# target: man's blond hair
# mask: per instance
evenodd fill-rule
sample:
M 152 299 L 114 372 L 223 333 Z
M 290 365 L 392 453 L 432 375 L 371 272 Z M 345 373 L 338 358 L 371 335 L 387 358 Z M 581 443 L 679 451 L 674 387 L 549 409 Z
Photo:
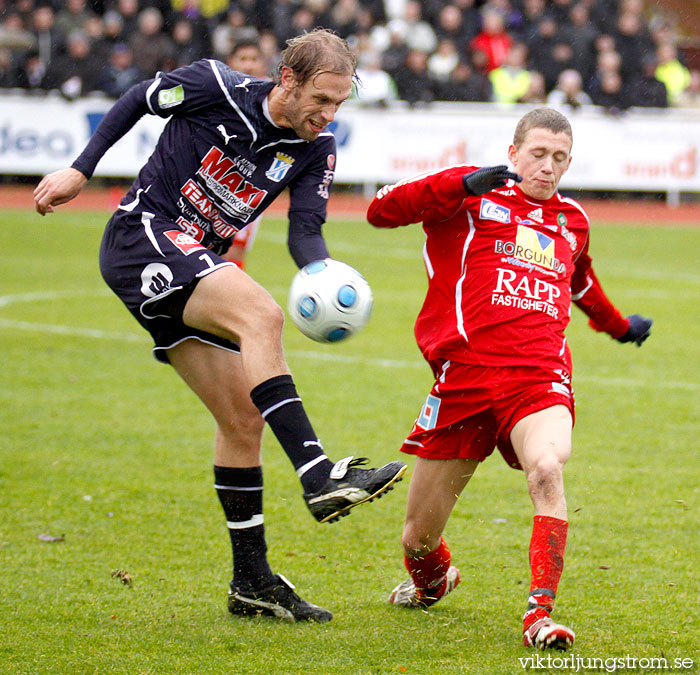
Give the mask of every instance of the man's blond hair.
M 281 77 L 281 70 L 285 65 L 293 71 L 298 84 L 303 84 L 318 74 L 327 73 L 356 77 L 356 67 L 357 59 L 346 41 L 330 30 L 321 28 L 317 28 L 312 31 L 302 34 L 287 41 L 287 46 L 282 53 L 275 80 L 279 84 Z

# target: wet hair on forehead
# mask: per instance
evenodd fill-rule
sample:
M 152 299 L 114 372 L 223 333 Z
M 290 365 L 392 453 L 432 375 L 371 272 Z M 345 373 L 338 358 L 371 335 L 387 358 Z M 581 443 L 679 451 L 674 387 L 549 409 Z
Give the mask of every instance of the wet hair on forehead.
M 564 133 L 569 136 L 573 144 L 573 135 L 571 126 L 567 118 L 561 113 L 551 108 L 537 108 L 525 114 L 518 123 L 515 130 L 513 140 L 513 145 L 517 148 L 523 144 L 529 131 L 536 128 L 546 129 L 556 134 Z
M 281 70 L 285 65 L 293 71 L 298 83 L 303 84 L 320 73 L 328 73 L 351 76 L 356 79 L 356 67 L 357 59 L 346 41 L 328 29 L 317 28 L 307 33 L 302 34 L 287 41 L 287 46 L 282 53 L 275 80 L 278 84 L 281 80 Z

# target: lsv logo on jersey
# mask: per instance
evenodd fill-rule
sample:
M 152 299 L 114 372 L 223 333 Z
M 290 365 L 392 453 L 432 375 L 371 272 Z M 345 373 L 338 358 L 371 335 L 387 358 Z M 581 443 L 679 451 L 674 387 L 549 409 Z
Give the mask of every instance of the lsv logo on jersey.
M 295 161 L 295 159 L 285 153 L 277 152 L 270 167 L 265 174 L 268 179 L 274 182 L 279 182 L 283 180 Z
M 493 202 L 487 199 L 482 199 L 480 207 L 480 218 L 486 220 L 494 220 L 505 224 L 511 222 L 510 216 L 511 212 L 508 208 Z

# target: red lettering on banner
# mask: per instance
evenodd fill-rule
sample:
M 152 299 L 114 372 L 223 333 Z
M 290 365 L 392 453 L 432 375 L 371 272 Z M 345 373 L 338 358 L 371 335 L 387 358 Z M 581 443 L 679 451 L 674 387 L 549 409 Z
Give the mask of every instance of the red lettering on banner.
M 415 174 L 438 169 L 447 166 L 467 163 L 467 146 L 466 142 L 462 141 L 454 145 L 446 147 L 440 154 L 430 157 L 405 156 L 401 157 L 396 156 L 391 159 L 391 163 L 392 169 L 410 174 Z
M 671 177 L 677 179 L 689 179 L 694 178 L 697 174 L 697 148 L 693 147 L 687 151 L 674 156 L 669 163 L 659 164 L 627 163 L 624 167 L 624 172 L 627 176 L 639 178 L 662 178 Z

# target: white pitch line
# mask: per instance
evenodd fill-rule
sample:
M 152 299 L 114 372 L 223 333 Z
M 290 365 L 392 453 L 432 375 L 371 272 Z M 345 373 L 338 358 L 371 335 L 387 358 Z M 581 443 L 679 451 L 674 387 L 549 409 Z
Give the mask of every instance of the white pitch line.
M 53 300 L 65 298 L 84 297 L 106 297 L 111 294 L 106 289 L 100 290 L 91 290 L 87 291 L 73 290 L 45 291 L 5 295 L 0 297 L 0 307 L 8 306 L 12 304 L 39 301 Z
M 146 343 L 145 337 L 141 335 L 130 333 L 123 333 L 96 329 L 82 328 L 53 324 L 37 323 L 11 320 L 0 318 L 0 327 L 64 335 L 68 336 L 93 338 Z
M 386 248 L 368 246 L 339 241 L 331 241 L 329 246 L 335 251 L 340 251 L 344 253 L 361 254 L 365 256 L 378 256 L 382 258 L 391 258 L 401 260 L 411 260 L 422 261 L 422 244 L 412 248 L 387 246 Z M 263 228 L 256 235 L 256 239 L 265 241 L 279 245 L 287 246 L 287 235 L 276 232 L 267 231 Z
M 352 364 L 358 363 L 365 364 L 387 368 L 398 368 L 400 369 L 413 368 L 429 369 L 428 365 L 422 360 L 408 361 L 388 359 L 335 354 L 328 352 L 321 352 L 305 350 L 285 350 L 285 354 L 293 357 L 304 358 L 322 361 L 327 361 Z
M 116 340 L 138 343 L 146 343 L 148 338 L 144 334 L 118 332 L 54 324 L 38 323 L 0 318 L 0 328 L 14 329 L 96 339 Z M 343 364 L 366 364 L 374 367 L 404 369 L 428 369 L 427 365 L 421 359 L 409 360 L 400 360 L 337 354 L 330 351 L 302 350 L 286 350 L 287 355 L 292 357 Z M 610 387 L 630 387 L 635 388 L 652 387 L 669 390 L 700 391 L 700 383 L 685 381 L 671 381 L 653 382 L 635 378 L 604 377 L 592 375 L 574 375 L 574 382 L 589 383 Z M 0 296 L 0 307 L 26 302 L 61 299 L 80 296 L 85 297 L 105 297 L 111 294 L 107 291 L 51 291 Z

